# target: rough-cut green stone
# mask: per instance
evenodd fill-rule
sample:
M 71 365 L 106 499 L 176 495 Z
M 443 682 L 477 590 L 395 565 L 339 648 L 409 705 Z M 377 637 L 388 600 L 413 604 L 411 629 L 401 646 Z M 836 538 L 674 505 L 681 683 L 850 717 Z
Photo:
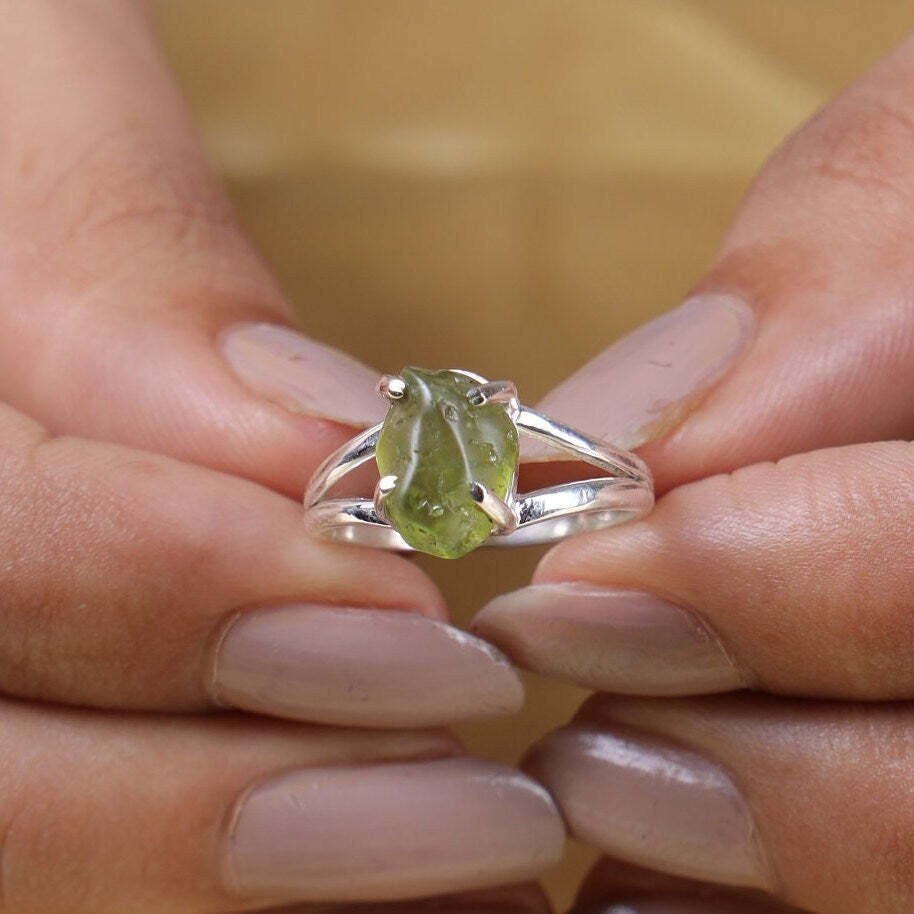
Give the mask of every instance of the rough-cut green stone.
M 503 402 L 471 406 L 466 393 L 478 384 L 467 376 L 446 370 L 426 370 L 409 367 L 400 372 L 407 389 L 402 399 L 392 402 L 379 437 L 375 459 L 381 476 L 396 475 L 397 484 L 384 503 L 388 517 L 407 543 L 417 549 L 444 558 L 459 558 L 484 542 L 493 530 L 493 523 L 471 496 L 472 482 L 480 482 L 504 500 L 507 496 L 519 454 L 517 430 Z

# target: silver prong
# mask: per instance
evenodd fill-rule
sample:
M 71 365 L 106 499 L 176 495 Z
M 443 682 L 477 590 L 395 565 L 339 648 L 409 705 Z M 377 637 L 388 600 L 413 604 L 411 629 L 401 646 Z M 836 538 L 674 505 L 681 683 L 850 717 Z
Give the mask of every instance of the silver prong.
M 502 402 L 509 403 L 517 401 L 518 395 L 515 384 L 510 381 L 494 381 L 471 388 L 467 393 L 467 398 L 472 406 L 480 406 L 489 402 Z
M 376 492 L 380 494 L 382 497 L 386 497 L 392 492 L 396 485 L 398 478 L 396 475 L 385 475 L 380 478 L 376 487 Z
M 373 499 L 375 510 L 378 516 L 382 521 L 389 522 L 384 505 L 385 501 L 394 489 L 397 482 L 397 476 L 393 475 L 388 475 L 380 478 L 375 488 Z
M 378 383 L 377 388 L 378 392 L 385 398 L 392 401 L 401 399 L 406 394 L 406 383 L 402 377 L 391 375 L 382 375 Z
M 517 516 L 510 506 L 502 499 L 481 483 L 474 481 L 471 485 L 471 496 L 484 512 L 496 525 L 499 533 L 508 534 L 517 529 L 518 521 Z

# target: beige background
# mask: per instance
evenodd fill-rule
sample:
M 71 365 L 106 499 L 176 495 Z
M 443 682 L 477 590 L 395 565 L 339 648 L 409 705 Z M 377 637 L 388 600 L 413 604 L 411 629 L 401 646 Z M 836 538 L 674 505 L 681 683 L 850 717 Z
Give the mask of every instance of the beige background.
M 514 377 L 528 403 L 616 336 L 675 303 L 701 274 L 753 174 L 775 145 L 839 88 L 895 44 L 914 23 L 910 0 L 299 0 L 155 0 L 164 40 L 212 154 L 249 228 L 295 301 L 308 331 L 390 371 L 405 363 L 472 368 L 489 376 Z M 489 595 L 523 584 L 537 557 L 531 553 L 479 553 L 457 563 L 426 563 L 449 595 L 455 617 L 464 623 Z M 516 759 L 521 747 L 572 712 L 581 692 L 532 680 L 528 708 L 518 719 L 461 728 L 470 748 L 508 760 Z M 592 854 L 574 847 L 565 864 L 546 881 L 562 905 Z

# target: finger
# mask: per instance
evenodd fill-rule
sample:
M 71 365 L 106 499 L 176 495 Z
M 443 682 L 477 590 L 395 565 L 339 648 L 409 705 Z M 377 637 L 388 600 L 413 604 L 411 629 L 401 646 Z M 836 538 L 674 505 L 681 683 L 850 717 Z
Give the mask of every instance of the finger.
M 373 726 L 422 726 L 451 719 L 517 710 L 524 696 L 520 681 L 503 657 L 487 644 L 445 625 L 441 594 L 413 563 L 381 551 L 319 542 L 304 533 L 300 505 L 253 483 L 157 455 L 79 439 L 48 438 L 37 424 L 0 406 L 0 691 L 13 695 L 105 707 L 194 710 L 220 703 L 255 711 L 320 722 Z
M 714 692 L 747 686 L 785 694 L 863 699 L 914 698 L 914 632 L 911 625 L 913 561 L 905 544 L 911 539 L 911 507 L 914 502 L 914 445 L 894 442 L 830 449 L 758 465 L 684 486 L 667 494 L 647 520 L 567 541 L 549 553 L 535 573 L 535 586 L 498 598 L 478 616 L 473 628 L 528 667 L 600 690 L 655 695 Z
M 600 698 L 588 704 L 577 723 L 546 738 L 533 752 L 528 769 L 549 788 L 562 809 L 571 832 L 619 859 L 691 879 L 763 890 L 798 908 L 819 914 L 903 914 L 914 906 L 910 842 L 914 823 L 910 772 L 914 758 L 910 707 L 883 705 L 866 707 L 740 695 L 700 699 L 661 700 Z
M 141 4 L 126 0 L 37 0 L 28 4 L 0 3 L 0 132 L 5 137 L 0 159 L 0 309 L 7 329 L 0 340 L 0 398 L 29 413 L 56 433 L 73 433 L 147 448 L 251 478 L 289 493 L 300 494 L 314 463 L 348 436 L 336 423 L 369 424 L 384 413 L 374 389 L 376 374 L 350 358 L 288 330 L 290 310 L 276 283 L 251 246 L 207 166 L 180 96 L 154 43 Z
M 590 871 L 580 889 L 573 908 L 574 914 L 799 914 L 798 909 L 785 906 L 763 893 L 753 890 L 732 889 L 656 872 L 604 857 Z
M 628 447 L 641 446 L 662 490 L 691 479 L 810 449 L 872 440 L 910 437 L 914 423 L 914 399 L 905 393 L 914 387 L 914 309 L 910 306 L 914 268 L 907 254 L 914 239 L 914 38 L 908 40 L 789 140 L 762 172 L 733 224 L 712 267 L 684 304 L 605 351 L 544 399 L 542 409 L 561 420 Z
M 381 734 L 268 722 L 238 716 L 160 717 L 43 709 L 1 702 L 0 831 L 2 835 L 3 911 L 12 914 L 184 914 L 262 908 L 288 900 L 338 901 L 405 898 L 528 879 L 560 855 L 563 836 L 560 820 L 543 789 L 505 766 L 465 757 L 447 757 L 454 745 L 446 736 L 418 732 Z

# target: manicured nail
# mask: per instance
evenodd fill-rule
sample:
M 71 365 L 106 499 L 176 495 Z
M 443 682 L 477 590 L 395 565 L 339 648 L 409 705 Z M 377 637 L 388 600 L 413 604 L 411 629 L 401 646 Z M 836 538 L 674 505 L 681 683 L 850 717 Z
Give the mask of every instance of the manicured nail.
M 217 647 L 211 688 L 218 703 L 246 710 L 307 721 L 351 726 L 418 727 L 515 712 L 523 705 L 524 691 L 520 679 L 506 658 L 491 645 L 458 629 L 413 612 L 300 605 L 240 612 L 230 623 Z
M 717 640 L 692 613 L 649 593 L 618 589 L 604 589 L 581 583 L 534 585 L 494 598 L 474 619 L 472 630 L 501 648 L 515 662 L 537 672 L 600 691 L 645 695 L 683 695 L 728 691 L 744 686 L 743 680 Z
M 676 308 L 640 328 L 605 350 L 552 392 L 540 404 L 541 411 L 590 434 L 628 448 L 637 447 L 670 431 L 686 416 L 703 394 L 727 372 L 754 332 L 755 320 L 752 310 L 743 300 L 726 294 L 703 294 L 690 298 Z
M 525 768 L 548 788 L 562 810 L 571 833 L 618 859 L 676 875 L 717 883 L 767 889 L 771 881 L 747 805 L 730 777 L 719 765 L 692 751 L 656 737 L 620 728 L 614 731 L 578 723 L 548 735 L 531 753 Z
M 401 899 L 490 886 L 532 878 L 561 858 L 565 830 L 553 803 L 543 787 L 511 768 L 479 759 L 463 757 L 437 761 L 303 770 L 283 775 L 256 787 L 243 798 L 231 824 L 225 878 L 228 888 L 247 896 L 334 901 Z
M 242 323 L 229 328 L 221 334 L 220 343 L 223 354 L 229 366 L 244 385 L 269 400 L 293 412 L 328 419 L 353 426 L 367 426 L 383 420 L 387 405 L 374 389 L 380 373 L 338 350 L 317 342 L 287 327 L 264 323 Z

